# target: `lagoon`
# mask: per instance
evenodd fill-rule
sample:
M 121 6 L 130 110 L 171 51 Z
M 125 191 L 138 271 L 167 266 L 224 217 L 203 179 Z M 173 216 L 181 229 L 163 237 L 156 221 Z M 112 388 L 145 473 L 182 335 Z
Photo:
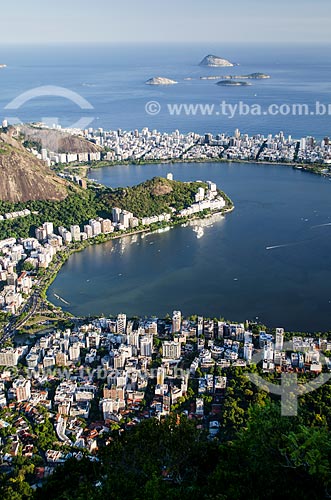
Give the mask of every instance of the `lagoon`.
M 176 227 L 164 233 L 129 236 L 92 247 L 71 256 L 48 291 L 48 299 L 76 315 L 117 314 L 124 311 L 128 316 L 153 315 L 160 316 L 179 308 L 184 315 L 199 314 L 211 317 L 222 317 L 235 321 L 257 318 L 272 328 L 278 326 L 297 331 L 318 331 L 331 329 L 331 181 L 325 178 L 286 166 L 232 163 L 215 163 L 191 164 L 171 164 L 105 167 L 93 170 L 90 176 L 111 187 L 133 185 L 157 175 L 164 176 L 171 171 L 176 181 L 212 180 L 232 198 L 236 209 L 225 217 L 217 216 L 208 221 L 193 222 L 186 227 Z M 70 305 L 57 301 L 54 294 L 64 298 Z

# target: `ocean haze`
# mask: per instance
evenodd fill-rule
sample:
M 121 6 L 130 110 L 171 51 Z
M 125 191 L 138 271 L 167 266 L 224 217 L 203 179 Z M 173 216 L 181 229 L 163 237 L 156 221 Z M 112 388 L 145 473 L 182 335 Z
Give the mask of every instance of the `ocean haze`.
M 100 0 L 93 6 L 89 0 L 79 0 L 48 2 L 40 0 L 16 0 L 15 4 L 6 3 L 2 8 L 0 24 L 1 42 L 35 42 L 44 44 L 49 41 L 86 42 L 149 42 L 153 43 L 174 41 L 181 42 L 191 41 L 244 42 L 295 42 L 299 41 L 307 43 L 326 42 L 330 40 L 329 20 L 331 13 L 331 6 L 329 0 L 317 0 L 313 3 L 307 0 L 289 2 L 285 0 L 280 0 L 276 3 L 263 0 L 237 0 L 235 4 L 220 0 L 206 0 L 202 3 L 189 0 L 169 0 L 159 5 L 149 0 L 139 2 L 128 0 L 124 4 L 116 1 Z

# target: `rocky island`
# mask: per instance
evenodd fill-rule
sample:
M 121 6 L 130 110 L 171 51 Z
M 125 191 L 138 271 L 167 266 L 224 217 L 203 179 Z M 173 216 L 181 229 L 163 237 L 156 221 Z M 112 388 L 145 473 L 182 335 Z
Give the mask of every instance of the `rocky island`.
M 220 76 L 222 75 L 205 76 L 201 76 L 200 79 L 203 80 L 225 80 L 246 79 L 267 79 L 271 78 L 271 76 L 263 73 L 251 73 L 253 74 L 243 75 L 226 75 Z
M 200 66 L 215 67 L 232 67 L 235 65 L 226 59 L 213 55 L 208 55 L 200 62 Z
M 155 77 L 151 78 L 144 83 L 147 85 L 170 85 L 177 84 L 178 82 L 174 80 L 168 78 L 162 77 Z
M 244 81 L 232 80 L 222 80 L 216 83 L 219 86 L 249 86 L 252 84 Z

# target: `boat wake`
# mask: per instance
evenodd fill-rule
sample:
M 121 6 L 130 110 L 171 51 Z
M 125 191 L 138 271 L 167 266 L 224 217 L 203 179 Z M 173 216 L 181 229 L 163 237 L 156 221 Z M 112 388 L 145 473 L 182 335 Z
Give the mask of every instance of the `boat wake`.
M 55 292 L 54 294 L 55 298 L 67 305 L 69 305 L 71 304 L 57 294 Z
M 312 226 L 311 225 L 311 229 L 318 228 L 322 227 L 331 226 L 331 221 L 330 223 L 326 223 Z
M 284 248 L 296 245 L 299 243 L 287 243 L 289 244 L 285 244 L 270 246 L 266 247 L 266 250 L 271 250 L 280 248 Z

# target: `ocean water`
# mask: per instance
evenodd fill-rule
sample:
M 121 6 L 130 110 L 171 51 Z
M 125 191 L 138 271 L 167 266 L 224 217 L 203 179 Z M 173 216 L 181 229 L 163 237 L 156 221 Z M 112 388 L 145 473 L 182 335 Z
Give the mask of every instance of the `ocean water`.
M 243 133 L 276 133 L 281 130 L 295 137 L 310 135 L 320 138 L 331 134 L 330 116 L 240 116 L 237 112 L 233 118 L 217 115 L 203 116 L 199 113 L 195 116 L 170 116 L 167 104 L 211 104 L 218 106 L 221 101 L 234 105 L 241 101 L 247 104 L 260 104 L 264 110 L 271 104 L 306 104 L 315 109 L 316 100 L 324 104 L 331 104 L 331 46 L 262 45 L 210 44 L 170 45 L 79 45 L 19 46 L 1 45 L 0 50 L 0 63 L 7 64 L 7 68 L 0 70 L 0 117 L 16 117 L 23 121 L 40 121 L 46 118 L 55 119 L 63 126 L 70 126 L 83 116 L 91 118 L 91 126 L 112 129 L 121 128 L 127 130 L 145 127 L 167 131 L 178 129 L 183 132 L 195 131 L 202 134 L 206 132 L 216 133 L 223 132 L 232 133 L 237 126 Z M 23 93 L 45 85 L 63 87 L 84 97 L 94 108 L 90 110 L 81 110 L 76 104 L 62 97 L 38 95 L 38 91 L 34 90 L 35 97 L 15 110 L 4 109 L 10 102 Z M 209 75 L 244 74 L 253 72 L 263 72 L 272 75 L 270 80 L 252 81 L 252 86 L 231 88 L 217 86 L 215 81 L 201 81 L 198 77 Z M 202 58 L 209 53 L 220 55 L 240 65 L 233 68 L 205 68 L 198 65 Z M 177 80 L 179 84 L 167 87 L 151 87 L 143 83 L 153 76 L 163 76 Z M 152 100 L 160 102 L 161 112 L 155 116 L 148 115 L 145 110 L 146 103 Z M 188 77 L 193 79 L 185 82 Z

